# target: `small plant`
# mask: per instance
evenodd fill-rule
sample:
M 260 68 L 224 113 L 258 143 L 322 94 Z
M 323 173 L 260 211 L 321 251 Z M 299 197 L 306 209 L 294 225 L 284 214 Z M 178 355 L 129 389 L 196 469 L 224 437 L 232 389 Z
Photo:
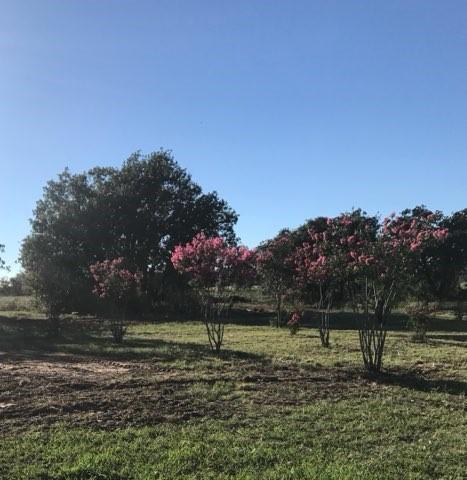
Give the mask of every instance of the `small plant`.
M 125 334 L 127 330 L 127 324 L 126 320 L 130 301 L 137 296 L 139 289 L 142 277 L 139 272 L 135 272 L 125 266 L 125 260 L 122 258 L 97 262 L 90 266 L 90 271 L 93 277 L 95 284 L 93 293 L 100 298 L 105 308 L 110 320 L 110 329 L 115 343 L 122 343 Z
M 300 322 L 302 318 L 302 313 L 298 311 L 294 311 L 291 316 L 287 324 L 288 327 L 291 335 L 294 335 L 299 331 L 300 327 Z
M 432 314 L 436 311 L 436 305 L 430 305 L 427 303 L 418 303 L 418 304 L 409 306 L 406 310 L 409 317 L 409 326 L 413 329 L 413 333 L 411 338 L 413 342 L 422 343 L 426 343 L 427 339 L 426 335 L 428 327 L 429 317 Z

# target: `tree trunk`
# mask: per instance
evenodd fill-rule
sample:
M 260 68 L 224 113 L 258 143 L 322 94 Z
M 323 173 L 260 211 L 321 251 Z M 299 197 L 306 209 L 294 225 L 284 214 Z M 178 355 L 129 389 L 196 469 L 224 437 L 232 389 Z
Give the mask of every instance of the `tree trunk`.
M 363 323 L 362 327 L 359 330 L 359 336 L 360 344 L 364 365 L 367 371 L 374 373 L 378 373 L 381 371 L 386 335 L 387 331 L 384 325 L 384 322 L 374 316 L 372 319 L 368 313 Z
M 385 320 L 391 309 L 391 305 L 394 298 L 395 286 L 393 282 L 388 289 L 381 292 L 376 292 L 376 286 L 372 285 L 375 304 L 374 307 L 374 313 L 370 315 L 369 308 L 369 303 L 368 280 L 365 281 L 365 313 L 363 322 L 359 330 L 359 334 L 360 346 L 364 365 L 367 371 L 371 373 L 380 373 L 382 366 L 382 362 L 387 331 Z
M 276 297 L 277 302 L 276 307 L 276 328 L 280 328 L 281 324 L 282 308 L 282 296 L 281 294 L 277 294 Z
M 209 343 L 211 350 L 219 355 L 223 342 L 225 325 L 225 321 L 229 318 L 232 307 L 232 299 L 227 299 L 217 298 L 215 304 L 212 299 L 205 299 L 203 302 L 203 317 Z
M 329 322 L 330 312 L 327 310 L 321 312 L 321 321 L 320 325 L 319 332 L 322 347 L 328 348 L 330 345 L 329 341 L 330 333 L 330 326 Z
M 323 289 L 320 283 L 320 300 L 319 305 L 321 312 L 321 316 L 319 329 L 319 333 L 322 347 L 329 348 L 330 344 L 330 314 L 332 305 L 333 293 L 330 289 L 323 295 Z

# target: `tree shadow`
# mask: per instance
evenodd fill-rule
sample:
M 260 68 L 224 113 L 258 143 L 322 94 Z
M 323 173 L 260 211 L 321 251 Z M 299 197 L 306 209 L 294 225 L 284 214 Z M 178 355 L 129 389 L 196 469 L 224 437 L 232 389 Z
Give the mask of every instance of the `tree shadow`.
M 218 359 L 226 361 L 234 360 L 267 361 L 262 355 L 224 348 L 217 354 L 211 350 L 206 339 L 206 344 L 191 342 L 182 342 L 170 341 L 154 338 L 144 338 L 126 337 L 122 344 L 117 345 L 113 343 L 111 338 L 89 336 L 85 339 L 80 338 L 80 343 L 76 344 L 76 339 L 70 339 L 71 343 L 67 345 L 62 343 L 62 351 L 79 355 L 97 357 L 104 359 L 127 361 L 148 359 L 161 362 L 213 360 Z M 90 350 L 86 350 L 85 346 L 90 343 L 95 347 Z
M 115 344 L 107 330 L 102 326 L 102 322 L 83 322 L 76 321 L 71 323 L 63 322 L 63 329 L 58 337 L 50 337 L 47 333 L 47 324 L 46 320 L 8 318 L 0 316 L 0 353 L 19 358 L 36 358 L 47 357 L 47 361 L 53 361 L 54 357 L 59 361 L 64 361 L 64 355 L 72 355 L 80 357 L 77 361 L 101 359 L 119 361 L 153 360 L 160 362 L 172 362 L 177 361 L 184 362 L 219 359 L 223 361 L 244 360 L 264 363 L 268 361 L 264 355 L 229 349 L 223 349 L 217 354 L 212 351 L 207 343 L 183 342 L 168 341 L 156 338 L 142 338 L 127 336 L 121 344 Z M 74 361 L 68 357 L 67 361 Z
M 467 382 L 462 380 L 433 378 L 427 378 L 416 372 L 400 369 L 402 370 L 390 370 L 379 375 L 367 375 L 367 378 L 370 378 L 377 383 L 387 385 L 394 385 L 427 393 L 435 392 L 446 393 L 454 395 L 467 394 Z
M 358 330 L 363 321 L 366 317 L 364 313 L 357 312 L 331 311 L 330 320 L 332 330 Z M 428 331 L 467 332 L 467 322 L 460 320 L 449 320 L 431 317 L 428 322 Z M 410 331 L 409 324 L 409 318 L 406 314 L 395 312 L 388 317 L 386 325 L 388 330 L 397 332 Z M 312 328 L 319 328 L 321 317 L 319 312 L 315 311 L 306 311 L 304 317 L 303 325 Z M 431 337 L 434 337 L 429 333 L 427 334 Z
M 467 335 L 447 334 L 429 334 L 429 338 L 435 340 L 447 340 L 455 342 L 467 342 Z

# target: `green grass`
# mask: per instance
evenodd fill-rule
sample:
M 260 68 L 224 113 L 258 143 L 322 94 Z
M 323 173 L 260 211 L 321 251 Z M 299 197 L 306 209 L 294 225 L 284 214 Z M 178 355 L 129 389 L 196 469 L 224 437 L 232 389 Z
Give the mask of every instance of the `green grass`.
M 236 478 L 240 479 L 267 478 L 275 479 L 292 478 L 348 479 L 427 478 L 462 478 L 467 468 L 465 453 L 465 432 L 460 427 L 465 420 L 461 410 L 451 411 L 442 407 L 433 407 L 421 414 L 418 405 L 393 396 L 386 398 L 377 396 L 368 401 L 346 400 L 330 405 L 324 401 L 289 411 L 280 409 L 277 414 L 258 418 L 248 422 L 244 420 L 190 422 L 184 425 L 167 425 L 106 431 L 58 428 L 49 433 L 30 433 L 3 441 L 2 461 L 8 466 L 3 470 L 5 478 L 64 478 L 74 479 L 97 478 L 137 478 L 146 479 L 189 478 L 197 479 Z
M 0 420 L 6 423 L 0 442 L 0 479 L 372 479 L 466 479 L 467 473 L 467 335 L 460 324 L 446 322 L 446 329 L 430 332 L 429 344 L 410 343 L 408 331 L 389 331 L 383 376 L 369 378 L 362 372 L 357 332 L 348 328 L 331 332 L 332 348 L 322 349 L 316 331 L 303 328 L 294 338 L 285 330 L 265 326 L 227 325 L 224 351 L 218 358 L 208 351 L 203 325 L 193 322 L 132 325 L 124 345 L 114 346 L 105 331 L 78 322 L 65 329 L 62 338 L 52 342 L 45 337 L 41 320 L 27 322 L 5 318 L 0 324 L 0 374 L 3 366 L 12 366 L 15 378 L 7 370 L 0 403 L 26 395 L 24 420 L 0 411 Z M 128 373 L 77 377 L 80 383 L 75 392 L 69 375 L 92 365 L 129 368 Z M 65 374 L 36 371 L 41 362 L 60 362 Z M 64 410 L 72 413 L 53 413 L 57 407 L 74 403 L 86 406 L 81 410 Z M 106 408 L 111 414 L 109 423 L 95 421 L 93 415 L 104 415 Z M 28 404 L 37 402 L 38 406 L 50 405 L 49 410 L 27 410 Z M 107 393 L 106 384 L 118 386 Z M 161 413 L 155 421 L 151 414 Z M 123 414 L 119 416 L 119 401 Z
M 0 296 L 0 312 L 6 312 L 13 313 L 19 312 L 26 313 L 33 312 L 37 307 L 36 303 L 33 297 L 29 296 Z

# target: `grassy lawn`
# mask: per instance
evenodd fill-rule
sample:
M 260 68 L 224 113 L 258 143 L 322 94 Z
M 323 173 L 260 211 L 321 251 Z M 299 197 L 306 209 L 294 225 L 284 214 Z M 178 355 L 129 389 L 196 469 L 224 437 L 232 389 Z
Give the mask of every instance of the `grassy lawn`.
M 123 345 L 115 347 L 99 324 L 87 319 L 68 322 L 61 338 L 52 342 L 45 337 L 45 322 L 38 316 L 31 319 L 0 313 L 0 479 L 392 479 L 467 479 L 467 322 L 437 321 L 427 344 L 412 344 L 408 332 L 396 327 L 389 333 L 384 374 L 373 379 L 362 372 L 357 332 L 349 328 L 348 315 L 335 320 L 340 329 L 332 332 L 332 348 L 321 349 L 316 329 L 304 328 L 293 338 L 285 329 L 239 324 L 227 325 L 224 352 L 217 358 L 208 350 L 202 324 L 165 322 L 133 324 Z

